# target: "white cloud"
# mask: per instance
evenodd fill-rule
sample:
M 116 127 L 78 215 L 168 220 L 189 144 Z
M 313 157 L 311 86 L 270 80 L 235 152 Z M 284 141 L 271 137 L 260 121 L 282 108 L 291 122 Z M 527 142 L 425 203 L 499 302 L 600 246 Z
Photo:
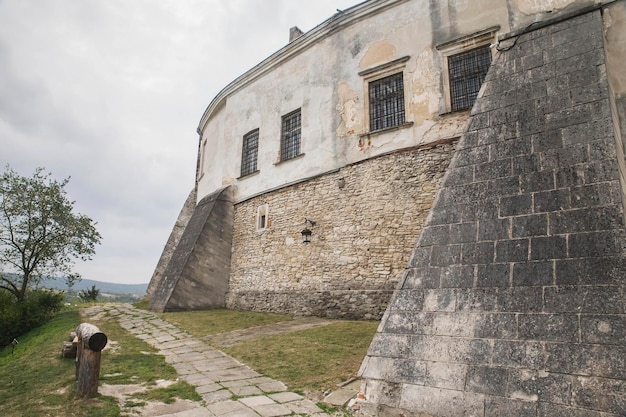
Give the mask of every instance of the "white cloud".
M 104 240 L 93 261 L 76 266 L 84 277 L 102 281 L 136 283 L 148 282 L 180 209 L 193 185 L 197 147 L 196 127 L 208 103 L 229 82 L 286 44 L 290 27 L 297 26 L 306 31 L 332 16 L 336 10 L 356 4 L 358 0 L 317 0 L 313 2 L 290 0 L 209 0 L 0 0 L 0 166 L 9 165 L 23 175 L 31 175 L 36 167 L 43 166 L 57 178 L 72 177 L 67 190 L 78 211 L 95 219 Z

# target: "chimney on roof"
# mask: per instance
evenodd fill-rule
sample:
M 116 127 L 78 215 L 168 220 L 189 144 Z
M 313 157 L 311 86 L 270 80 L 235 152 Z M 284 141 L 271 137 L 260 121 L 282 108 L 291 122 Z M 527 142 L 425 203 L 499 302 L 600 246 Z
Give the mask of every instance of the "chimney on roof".
M 304 34 L 304 32 L 296 26 L 292 27 L 291 27 L 289 31 L 289 42 L 291 42 Z

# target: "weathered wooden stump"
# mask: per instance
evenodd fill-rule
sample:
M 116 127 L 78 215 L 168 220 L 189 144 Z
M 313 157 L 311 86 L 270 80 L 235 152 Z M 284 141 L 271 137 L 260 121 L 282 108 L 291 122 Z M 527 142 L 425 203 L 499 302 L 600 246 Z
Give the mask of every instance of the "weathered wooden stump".
M 82 323 L 76 328 L 77 344 L 76 369 L 77 393 L 78 397 L 91 397 L 97 395 L 101 356 L 101 351 L 106 345 L 108 340 L 106 335 L 99 330 L 96 326 L 88 323 Z

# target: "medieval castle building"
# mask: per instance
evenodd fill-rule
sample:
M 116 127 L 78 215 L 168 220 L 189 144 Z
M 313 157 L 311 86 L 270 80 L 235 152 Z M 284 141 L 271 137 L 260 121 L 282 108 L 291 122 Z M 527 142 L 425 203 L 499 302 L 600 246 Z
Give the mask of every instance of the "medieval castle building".
M 200 120 L 197 181 L 170 236 L 149 287 L 150 308 L 159 311 L 221 307 L 345 318 L 382 318 L 381 324 L 360 370 L 365 400 L 362 411 L 371 415 L 430 415 L 456 417 L 551 417 L 555 416 L 622 417 L 626 411 L 626 275 L 624 202 L 626 198 L 623 132 L 626 128 L 626 2 L 622 0 L 370 0 L 339 12 L 304 35 L 294 27 L 287 45 L 229 84 L 212 100 Z

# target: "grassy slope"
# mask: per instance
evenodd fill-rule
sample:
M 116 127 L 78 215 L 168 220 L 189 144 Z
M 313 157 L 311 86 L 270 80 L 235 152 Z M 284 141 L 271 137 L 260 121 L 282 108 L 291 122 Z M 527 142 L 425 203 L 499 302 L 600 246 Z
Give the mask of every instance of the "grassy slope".
M 75 398 L 75 367 L 74 360 L 60 358 L 62 343 L 81 321 L 78 311 L 72 310 L 59 314 L 48 323 L 19 338 L 20 342 L 13 357 L 10 347 L 0 351 L 0 408 L 3 417 L 57 416 L 96 417 L 120 416 L 120 409 L 115 399 L 101 396 L 86 400 Z M 173 379 L 177 376 L 173 368 L 165 363 L 162 356 L 154 354 L 155 350 L 146 343 L 132 336 L 119 326 L 115 320 L 90 321 L 104 331 L 115 349 L 102 351 L 100 382 L 111 384 L 143 383 L 152 384 L 158 379 Z M 197 400 L 201 399 L 193 388 L 185 383 L 179 383 L 166 390 L 154 390 L 155 395 L 150 397 L 170 402 L 173 396 Z
M 328 389 L 335 390 L 337 384 L 355 376 L 378 326 L 378 322 L 366 321 L 339 321 L 331 325 L 282 335 L 272 336 L 220 349 L 248 365 L 257 371 L 287 384 L 290 389 L 304 392 L 309 391 L 323 392 Z M 240 312 L 228 310 L 200 311 L 166 313 L 162 315 L 164 319 L 199 338 L 208 335 L 277 322 L 291 320 L 289 316 L 284 315 L 252 312 Z

